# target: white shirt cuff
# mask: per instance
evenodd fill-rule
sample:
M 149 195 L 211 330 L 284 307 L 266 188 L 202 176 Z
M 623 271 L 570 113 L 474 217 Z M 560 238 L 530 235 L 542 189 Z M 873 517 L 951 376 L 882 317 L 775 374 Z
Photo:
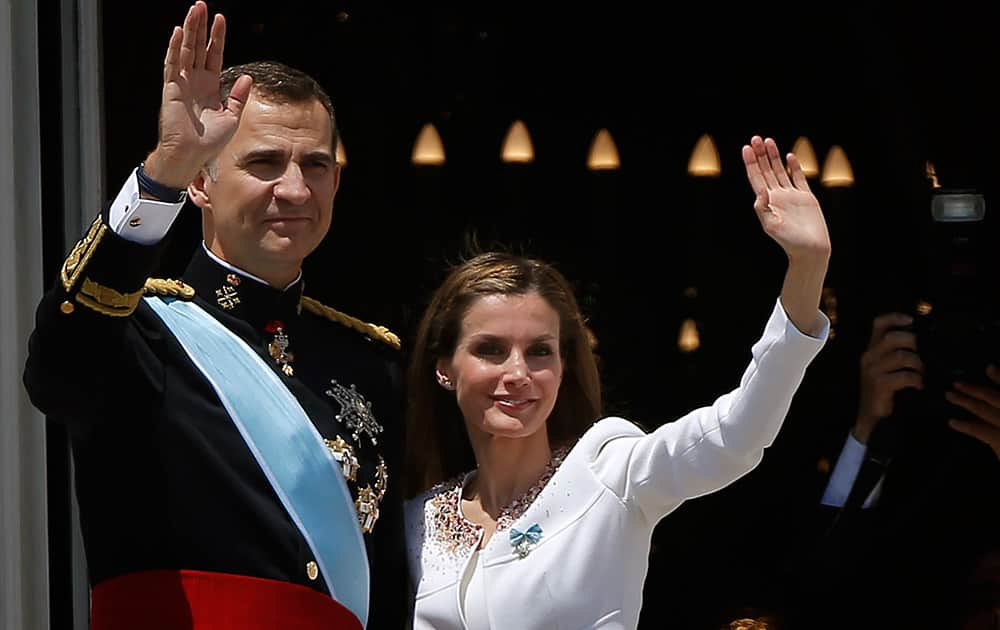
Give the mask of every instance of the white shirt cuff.
M 867 448 L 849 433 L 820 502 L 827 506 L 841 507 L 845 504 L 864 460 Z M 882 479 L 880 479 L 865 501 L 863 507 L 868 508 L 877 501 L 882 485 Z
M 127 240 L 144 245 L 151 245 L 160 242 L 166 235 L 183 206 L 186 199 L 186 193 L 181 201 L 174 203 L 141 198 L 135 168 L 109 208 L 109 226 L 118 235 Z

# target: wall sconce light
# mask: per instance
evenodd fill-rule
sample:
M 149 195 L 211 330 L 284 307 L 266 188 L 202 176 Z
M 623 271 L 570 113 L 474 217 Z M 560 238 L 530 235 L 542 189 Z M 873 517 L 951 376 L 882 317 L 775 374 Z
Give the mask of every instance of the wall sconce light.
M 791 152 L 794 153 L 799 162 L 806 177 L 811 178 L 816 177 L 819 173 L 819 167 L 817 158 L 813 147 L 808 138 L 804 136 L 800 136 L 795 142 Z
M 445 152 L 441 138 L 435 126 L 431 123 L 426 123 L 421 129 L 416 140 L 411 157 L 411 162 L 415 165 L 438 166 L 445 164 Z
M 932 189 L 938 189 L 942 187 L 937 176 L 935 165 L 928 159 L 925 163 L 925 176 L 929 181 Z
M 721 175 L 721 164 L 719 154 L 713 139 L 710 134 L 705 133 L 699 138 L 691 154 L 688 165 L 688 174 L 694 177 L 717 177 Z
M 852 168 L 844 150 L 838 145 L 834 145 L 829 151 L 824 162 L 821 178 L 821 185 L 828 187 L 851 187 L 854 183 L 854 177 Z
M 596 133 L 589 150 L 587 161 L 587 168 L 590 170 L 618 170 L 620 167 L 620 156 L 616 145 L 610 133 L 607 129 L 603 128 Z
M 532 141 L 527 128 L 524 122 L 520 120 L 515 120 L 507 132 L 502 144 L 501 157 L 503 162 L 510 163 L 531 163 L 534 159 L 534 151 Z
M 700 339 L 696 323 L 692 318 L 688 318 L 682 321 L 678 337 L 678 349 L 683 353 L 688 354 L 693 352 L 699 348 L 700 344 Z

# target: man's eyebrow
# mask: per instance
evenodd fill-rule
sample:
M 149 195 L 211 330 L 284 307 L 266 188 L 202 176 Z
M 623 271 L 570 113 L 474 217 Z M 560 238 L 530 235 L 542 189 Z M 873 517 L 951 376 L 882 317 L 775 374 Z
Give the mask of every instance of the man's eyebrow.
M 328 151 L 319 150 L 315 151 L 312 151 L 304 155 L 302 160 L 303 162 L 308 161 L 331 163 L 335 161 L 334 156 Z
M 277 149 L 252 149 L 240 157 L 240 162 L 248 162 L 257 159 L 266 159 L 270 160 L 279 159 L 284 159 L 286 154 L 284 151 Z
M 287 158 L 287 153 L 280 149 L 272 149 L 263 148 L 259 149 L 252 149 L 240 157 L 240 163 L 246 163 L 255 160 L 277 160 L 282 161 Z M 302 162 L 311 161 L 309 162 L 332 163 L 336 160 L 330 151 L 316 150 L 305 154 L 302 158 Z

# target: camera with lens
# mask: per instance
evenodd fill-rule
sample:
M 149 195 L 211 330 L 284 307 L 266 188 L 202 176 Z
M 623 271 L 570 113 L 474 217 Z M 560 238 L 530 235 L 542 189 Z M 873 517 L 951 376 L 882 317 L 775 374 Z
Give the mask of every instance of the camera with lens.
M 925 225 L 922 241 L 922 258 L 925 266 L 920 296 L 912 312 L 918 349 L 925 367 L 924 388 L 934 405 L 945 403 L 943 394 L 957 381 L 985 384 L 989 382 L 984 370 L 991 363 L 1000 365 L 1000 284 L 998 276 L 998 243 L 992 242 L 985 219 L 986 207 L 984 194 L 968 189 L 935 189 L 931 195 L 931 221 Z M 966 416 L 968 412 L 948 405 L 943 419 Z

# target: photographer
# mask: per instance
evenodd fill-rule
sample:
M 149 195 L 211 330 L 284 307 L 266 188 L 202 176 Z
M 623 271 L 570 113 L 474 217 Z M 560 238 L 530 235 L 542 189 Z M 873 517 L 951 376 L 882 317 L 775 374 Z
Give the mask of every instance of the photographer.
M 860 360 L 861 371 L 858 416 L 841 453 L 822 500 L 824 505 L 843 506 L 853 486 L 865 456 L 866 446 L 880 422 L 893 414 L 896 393 L 907 389 L 924 390 L 924 365 L 918 352 L 916 333 L 905 328 L 913 324 L 913 317 L 902 313 L 890 312 L 874 318 L 871 340 Z M 990 447 L 1000 460 L 1000 370 L 993 364 L 985 369 L 986 376 L 995 386 L 958 382 L 954 382 L 954 389 L 944 393 L 947 401 L 969 412 L 970 417 L 948 419 L 949 426 L 978 440 Z M 880 481 L 865 501 L 866 507 L 876 502 Z
M 1000 607 L 997 590 L 998 524 L 997 516 L 1000 497 L 1000 371 L 995 364 L 987 367 L 982 384 L 956 382 L 945 393 L 926 386 L 926 370 L 912 316 L 892 311 L 874 318 L 871 339 L 860 359 L 860 388 L 857 418 L 834 467 L 821 501 L 833 521 L 821 543 L 810 597 L 814 606 L 830 612 L 829 620 L 850 621 L 853 627 L 995 628 Z

